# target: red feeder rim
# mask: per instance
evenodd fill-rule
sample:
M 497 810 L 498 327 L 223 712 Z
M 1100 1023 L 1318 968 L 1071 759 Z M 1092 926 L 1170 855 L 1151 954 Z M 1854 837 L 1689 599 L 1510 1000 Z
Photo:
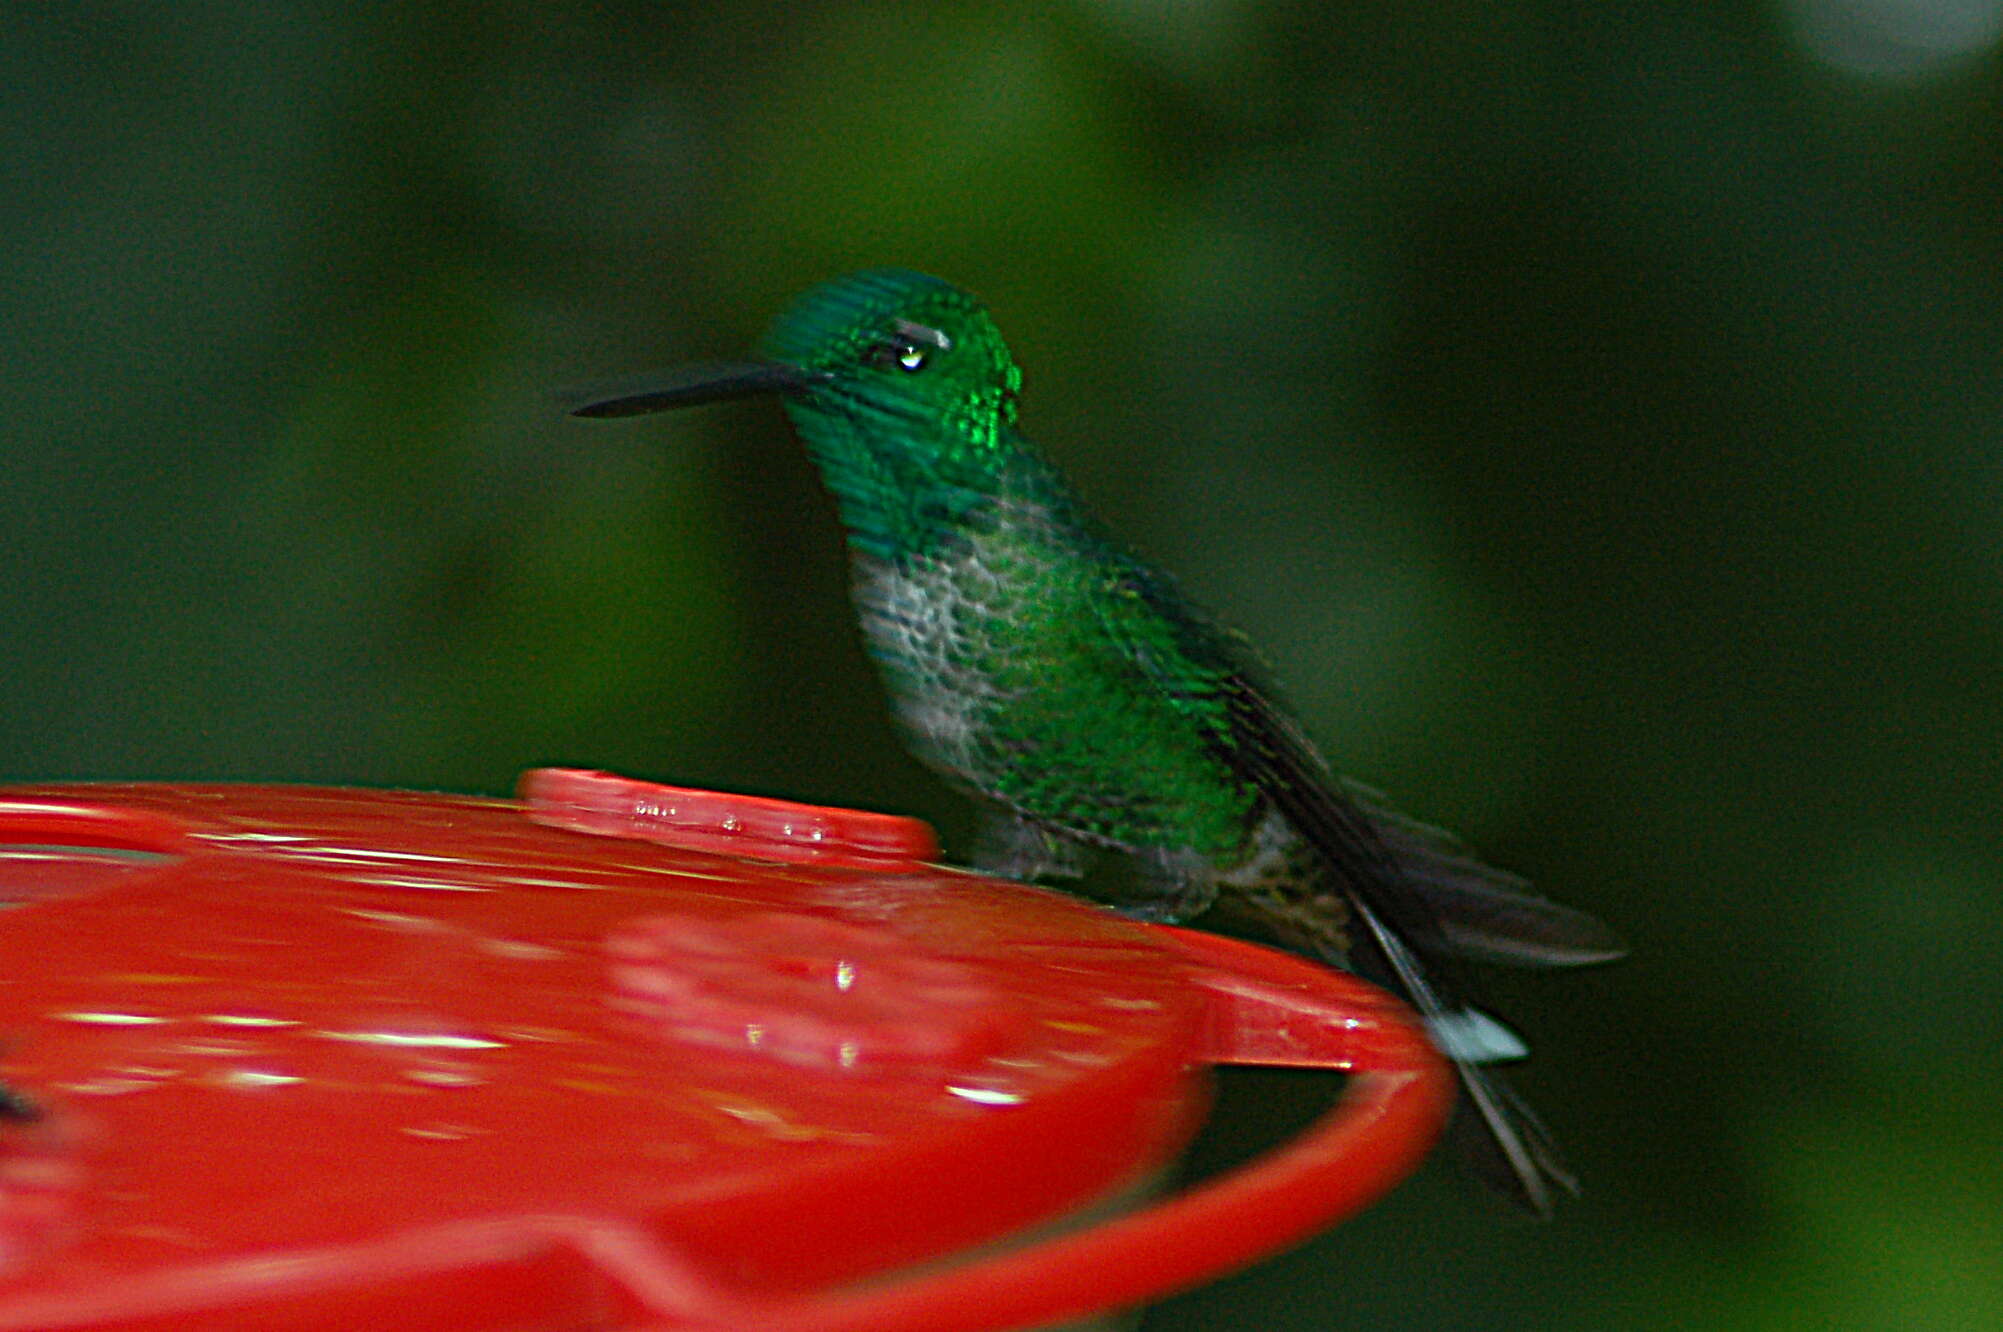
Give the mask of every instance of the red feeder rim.
M 917 820 L 661 786 L 603 773 L 548 769 L 525 775 L 520 802 L 400 793 L 233 786 L 78 785 L 0 790 L 0 898 L 36 904 L 0 922 L 0 1075 L 52 1111 L 42 1124 L 0 1125 L 0 1331 L 218 1326 L 619 1327 L 638 1332 L 973 1332 L 1042 1326 L 1161 1298 L 1269 1256 L 1364 1208 L 1419 1165 L 1454 1101 L 1452 1074 L 1408 1009 L 1362 980 L 1302 958 L 1204 932 L 1139 925 L 1059 895 L 934 866 L 931 831 Z M 1121 1048 L 1168 1080 L 1135 1081 L 1115 1062 L 1047 1060 L 1049 1093 L 1002 1118 L 947 1123 L 988 1133 L 989 1156 L 961 1159 L 952 1134 L 927 1131 L 912 1152 L 813 1157 L 813 1171 L 903 1162 L 895 1179 L 851 1173 L 818 1222 L 848 1240 L 866 1193 L 878 1221 L 946 1171 L 954 1198 L 1014 1185 L 1002 1162 L 1118 1185 L 1123 1130 L 1081 1136 L 1083 1124 L 1149 1124 L 1156 1165 L 1184 1139 L 1195 1101 L 1167 1099 L 1193 1065 L 1241 1064 L 1333 1069 L 1350 1075 L 1339 1102 L 1300 1136 L 1247 1165 L 1119 1217 L 987 1256 L 862 1277 L 839 1256 L 793 1277 L 728 1262 L 727 1233 L 770 1249 L 804 1212 L 702 1211 L 621 1213 L 542 1133 L 547 1122 L 643 1194 L 657 1177 L 623 1145 L 662 1146 L 661 1070 L 721 1088 L 738 1068 L 750 1086 L 802 1085 L 885 1114 L 925 1101 L 929 1069 L 971 1067 L 1078 1024 L 1076 1002 L 1114 1004 L 1114 990 L 1050 988 L 1122 968 L 1147 1001 Z M 385 1129 L 383 1106 L 420 1107 L 452 1096 L 472 1173 L 422 1173 L 430 1151 Z M 366 1171 L 395 1164 L 394 1220 L 316 1233 Z M 133 1210 L 142 1196 L 199 1217 L 209 1181 L 232 1209 L 166 1261 L 158 1256 L 169 1230 Z M 1079 1078 L 1153 1097 L 1142 1119 L 1050 1117 Z M 276 1054 L 289 1093 L 196 1073 L 251 1045 Z M 345 1012 L 395 1017 L 404 998 L 467 1018 L 470 1029 L 341 1026 Z M 529 1035 L 475 1041 L 489 1001 Z M 126 1247 L 69 1249 L 115 1212 Z M 276 1158 L 291 1175 L 266 1194 L 244 1173 Z M 815 968 L 832 956 L 866 979 L 830 989 Z M 76 1081 L 101 1065 L 145 1092 Z M 472 1186 L 481 1202 L 408 1218 Z M 96 1193 L 99 1169 L 120 1170 L 121 1192 Z M 551 1203 L 514 1180 L 560 1185 Z
M 1455 1095 L 1450 1071 L 1407 1009 L 1383 992 L 1345 973 L 1241 941 L 1183 928 L 1156 926 L 1190 959 L 1192 980 L 1211 993 L 1210 1063 L 1334 1069 L 1353 1075 L 1338 1104 L 1291 1142 L 1251 1163 L 1162 1202 L 1091 1228 L 907 1282 L 783 1303 L 745 1301 L 704 1309 L 662 1309 L 661 1329 L 740 1329 L 744 1332 L 979 1332 L 1038 1327 L 1155 1300 L 1227 1274 L 1293 1246 L 1366 1208 L 1418 1167 L 1441 1131 Z M 642 1281 L 660 1275 L 643 1263 Z

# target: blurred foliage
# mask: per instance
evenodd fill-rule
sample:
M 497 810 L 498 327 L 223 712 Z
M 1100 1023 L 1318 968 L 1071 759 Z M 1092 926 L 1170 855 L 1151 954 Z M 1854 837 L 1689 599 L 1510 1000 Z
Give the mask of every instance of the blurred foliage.
M 555 416 L 553 385 L 742 348 L 796 288 L 863 263 L 929 267 L 988 296 L 1027 369 L 1026 423 L 1120 528 L 1261 641 L 1340 765 L 1625 930 L 1633 960 L 1579 977 L 1497 977 L 1496 989 L 1541 1050 L 1522 1080 L 1570 1145 L 1589 1195 L 1547 1229 L 1508 1224 L 1436 1170 L 1338 1234 L 1152 1313 L 1149 1327 L 1981 1327 L 2003 1319 L 2003 983 L 1985 948 L 2003 930 L 2003 692 L 2003 194 L 1999 0 L 1777 0 L 1765 6 L 1091 0 L 1025 5 L 743 3 L 347 7 L 217 2 L 14 6 L 5 21 L 0 316 L 13 344 L 4 446 L 0 770 L 7 778 L 230 777 L 508 790 L 516 770 L 549 760 L 926 815 L 961 836 L 959 803 L 899 751 L 851 629 L 831 508 L 769 405 L 594 429 Z M 1300 1079 L 1236 1079 L 1204 1154 L 1226 1156 L 1303 1111 Z

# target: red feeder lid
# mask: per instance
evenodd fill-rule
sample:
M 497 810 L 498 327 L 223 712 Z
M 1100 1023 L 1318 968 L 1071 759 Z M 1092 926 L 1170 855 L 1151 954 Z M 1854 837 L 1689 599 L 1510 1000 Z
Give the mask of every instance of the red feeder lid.
M 0 1330 L 207 1327 L 834 1329 L 925 1332 L 1035 1325 L 1157 1296 L 1260 1257 L 1365 1204 L 1415 1165 L 1437 1131 L 1452 1093 L 1443 1067 L 1402 1008 L 1347 976 L 1251 945 L 1133 922 L 1057 894 L 934 866 L 931 831 L 913 820 L 657 786 L 603 774 L 549 770 L 528 774 L 520 802 L 421 794 L 208 785 L 80 785 L 0 790 L 0 901 L 23 904 L 0 916 L 0 1077 L 44 1112 L 34 1123 L 0 1123 Z M 1191 1070 L 1224 1061 L 1344 1067 L 1358 1075 L 1325 1123 L 1264 1161 L 1149 1210 L 1013 1252 L 863 1287 L 856 1281 L 974 1247 L 1113 1195 L 1169 1161 L 1195 1129 L 1203 1097 Z

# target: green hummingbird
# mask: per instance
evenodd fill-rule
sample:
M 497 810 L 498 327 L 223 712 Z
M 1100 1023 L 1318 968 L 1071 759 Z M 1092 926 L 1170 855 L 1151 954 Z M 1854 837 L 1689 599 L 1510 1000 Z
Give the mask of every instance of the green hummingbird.
M 1167 575 L 1113 539 L 1017 425 L 1020 372 L 988 311 L 971 294 L 932 276 L 886 268 L 835 279 L 810 290 L 775 322 L 758 362 L 702 365 L 570 395 L 575 416 L 617 417 L 759 394 L 777 395 L 833 494 L 852 554 L 855 608 L 906 740 L 919 758 L 976 799 L 983 814 L 975 867 L 1022 880 L 1077 879 L 1095 851 L 1130 857 L 1138 885 L 1119 905 L 1140 918 L 1182 922 L 1214 908 L 1273 934 L 1283 944 L 1386 985 L 1410 1001 L 1458 1070 L 1464 1093 L 1457 1135 L 1478 1175 L 1541 1216 L 1575 1181 L 1540 1122 L 1487 1065 L 1527 1053 L 1511 1030 L 1462 999 L 1459 959 L 1546 966 L 1606 961 L 1624 950 L 1600 921 L 1532 894 L 1518 877 L 1482 865 L 1448 835 L 1392 812 L 1379 796 L 1336 776 L 1282 706 L 1249 645 L 1182 595 Z

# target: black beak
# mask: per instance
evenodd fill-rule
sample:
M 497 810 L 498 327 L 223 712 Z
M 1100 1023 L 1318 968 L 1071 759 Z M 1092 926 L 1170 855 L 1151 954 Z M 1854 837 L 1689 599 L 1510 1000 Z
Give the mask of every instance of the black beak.
M 800 395 L 831 377 L 779 362 L 700 363 L 623 380 L 596 383 L 558 392 L 558 397 L 570 415 L 591 418 L 623 417 L 764 394 Z

